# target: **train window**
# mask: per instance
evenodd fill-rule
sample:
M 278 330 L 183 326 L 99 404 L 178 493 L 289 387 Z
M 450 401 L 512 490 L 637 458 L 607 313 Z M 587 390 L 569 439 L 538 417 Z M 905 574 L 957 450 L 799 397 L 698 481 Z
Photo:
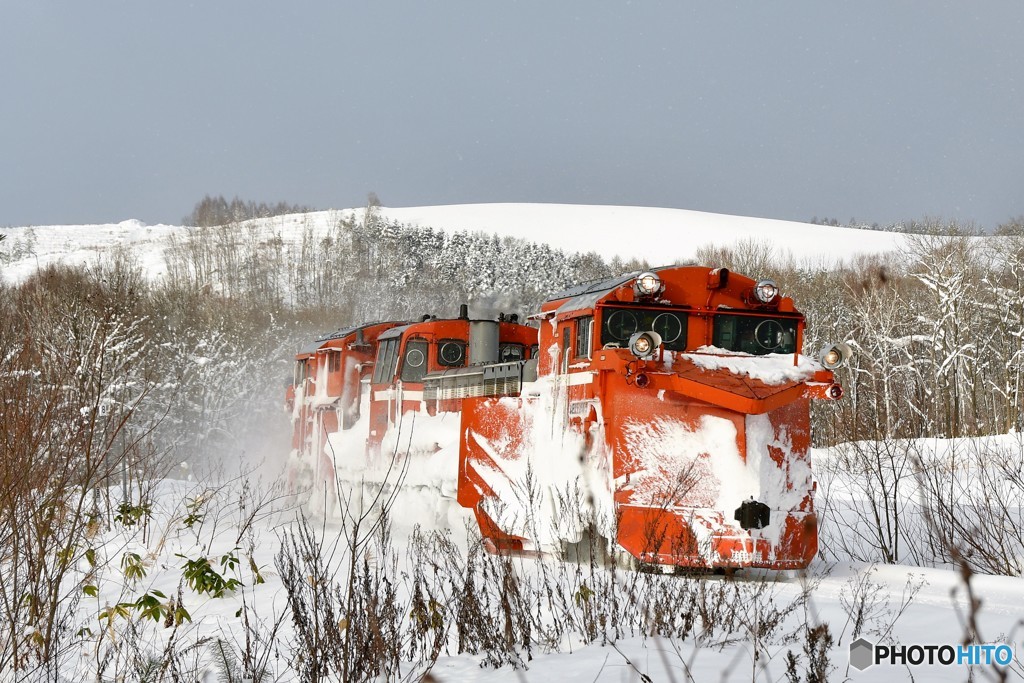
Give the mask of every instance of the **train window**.
M 437 361 L 441 365 L 447 367 L 460 367 L 465 365 L 466 355 L 466 343 L 464 340 L 452 339 L 443 339 L 438 342 Z
M 382 343 L 379 347 L 372 380 L 374 384 L 390 383 L 391 379 L 393 378 L 398 359 L 397 353 L 400 339 L 388 339 Z
M 538 358 L 539 354 L 539 344 L 534 344 L 530 346 L 530 359 L 534 359 Z
M 398 357 L 400 339 L 389 340 L 390 348 L 390 353 L 387 359 L 385 381 L 389 382 L 394 378 L 399 358 Z
M 661 336 L 663 344 L 667 345 L 678 346 L 678 340 L 682 337 L 685 347 L 685 333 L 684 320 L 678 315 L 674 313 L 660 313 L 653 318 L 651 328 Z
M 561 373 L 567 373 L 569 364 L 571 330 L 569 325 L 565 324 L 562 329 L 563 329 L 561 349 L 562 358 L 561 359 Z
M 525 348 L 522 344 L 514 343 L 502 343 L 499 347 L 499 360 L 502 362 L 511 362 L 524 360 L 525 355 Z
M 334 373 L 339 372 L 341 365 L 341 352 L 328 352 L 329 364 L 329 372 Z
M 427 340 L 417 339 L 407 341 L 401 372 L 401 380 L 405 382 L 422 382 L 424 377 L 427 372 L 427 362 L 428 344 Z
M 384 382 L 386 373 L 385 369 L 387 353 L 389 348 L 389 343 L 386 341 L 380 344 L 378 348 L 377 358 L 376 358 L 372 380 L 374 384 L 379 384 Z
M 675 351 L 682 351 L 686 349 L 688 315 L 684 312 L 653 309 L 623 308 L 604 308 L 602 313 L 601 340 L 602 347 L 609 344 L 624 347 L 628 345 L 630 337 L 637 332 L 653 330 L 660 335 L 665 349 Z
M 602 344 L 615 343 L 625 346 L 633 334 L 639 331 L 640 324 L 635 311 L 628 309 L 604 309 L 604 324 L 602 328 Z
M 593 316 L 587 316 L 576 319 L 576 334 L 575 357 L 579 358 L 582 357 L 589 358 L 591 347 L 591 336 L 593 325 Z
M 773 353 L 791 354 L 795 352 L 799 319 L 793 318 L 753 316 L 732 314 L 719 314 L 714 317 L 713 332 L 713 344 L 720 348 L 757 355 Z
M 383 374 L 384 359 L 387 342 L 383 342 L 379 346 L 377 351 L 372 378 L 372 383 L 377 384 L 381 383 Z

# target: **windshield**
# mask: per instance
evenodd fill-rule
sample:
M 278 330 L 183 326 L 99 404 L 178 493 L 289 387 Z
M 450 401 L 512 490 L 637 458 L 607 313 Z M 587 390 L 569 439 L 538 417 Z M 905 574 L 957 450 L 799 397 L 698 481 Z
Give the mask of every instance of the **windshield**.
M 756 316 L 729 314 L 719 314 L 714 317 L 713 341 L 715 347 L 757 355 L 765 355 L 771 353 L 779 353 L 786 354 L 795 353 L 799 318 L 791 318 Z
M 668 350 L 681 351 L 686 350 L 688 316 L 685 312 L 656 309 L 621 308 L 606 307 L 602 309 L 601 345 L 616 344 L 623 347 L 628 345 L 630 338 L 634 333 L 654 330 L 661 336 L 664 348 Z
M 426 362 L 428 350 L 428 342 L 425 340 L 411 340 L 407 342 L 401 372 L 401 378 L 403 382 L 422 382 L 428 368 Z
M 443 339 L 438 342 L 437 351 L 437 361 L 439 365 L 446 367 L 461 367 L 465 365 L 466 355 L 466 341 L 459 339 Z
M 525 349 L 524 345 L 516 343 L 501 343 L 499 347 L 499 358 L 501 362 L 510 362 L 523 360 L 525 355 Z

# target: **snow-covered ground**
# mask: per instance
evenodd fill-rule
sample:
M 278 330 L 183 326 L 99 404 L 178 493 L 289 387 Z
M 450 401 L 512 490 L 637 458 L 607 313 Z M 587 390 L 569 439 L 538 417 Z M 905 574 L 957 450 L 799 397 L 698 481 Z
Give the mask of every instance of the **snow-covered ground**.
M 698 248 L 712 244 L 721 246 L 753 240 L 771 243 L 781 256 L 791 256 L 798 261 L 825 262 L 847 259 L 855 255 L 900 250 L 904 238 L 901 234 L 759 218 L 724 215 L 678 209 L 608 206 L 542 204 L 481 204 L 380 209 L 381 216 L 401 223 L 447 231 L 476 231 L 519 237 L 571 252 L 596 252 L 607 257 L 617 254 L 624 259 L 639 258 L 660 266 L 692 259 Z M 0 229 L 7 238 L 0 248 L 9 254 L 19 248 L 18 255 L 0 266 L 0 271 L 7 282 L 21 281 L 38 267 L 57 262 L 92 263 L 98 254 L 122 245 L 132 252 L 148 277 L 157 278 L 165 271 L 163 252 L 169 235 L 184 235 L 189 228 L 167 225 L 146 225 L 134 219 L 114 224 L 15 227 Z M 286 243 L 298 243 L 306 229 L 325 231 L 344 216 L 362 217 L 363 208 L 281 216 L 259 221 L 261 230 L 280 235 Z
M 606 646 L 569 630 L 555 643 L 534 643 L 529 661 L 522 650 L 525 668 L 484 668 L 484 655 L 459 654 L 453 628 L 430 674 L 438 681 L 773 681 L 785 680 L 787 651 L 801 655 L 800 672 L 807 663 L 800 638 L 801 624 L 828 624 L 835 644 L 827 651 L 833 668 L 829 680 L 898 681 L 964 681 L 973 673 L 966 665 L 876 665 L 862 672 L 850 667 L 848 653 L 858 615 L 863 618 L 860 635 L 882 645 L 960 645 L 969 611 L 966 587 L 958 572 L 947 569 L 818 560 L 804 576 L 794 572 L 753 574 L 742 576 L 740 594 L 751 598 L 748 604 L 731 605 L 752 618 L 770 609 L 783 609 L 807 591 L 807 602 L 785 617 L 780 627 L 759 641 L 750 631 L 701 633 L 699 628 L 686 640 L 631 633 Z M 244 586 L 217 598 L 184 587 L 181 604 L 192 618 L 176 633 L 179 645 L 206 641 L 202 681 L 220 680 L 221 669 L 208 658 L 218 638 L 239 653 L 246 648 L 242 612 L 265 631 L 288 610 L 285 592 L 275 562 L 283 537 L 298 512 L 291 499 L 270 497 L 256 487 L 243 494 L 237 485 L 216 488 L 207 483 L 166 481 L 156 483 L 153 512 L 145 538 L 137 527 L 110 529 L 95 539 L 97 562 L 107 567 L 98 574 L 83 560 L 78 573 L 98 588 L 98 595 L 82 598 L 75 627 L 92 627 L 95 632 L 64 670 L 71 680 L 88 680 L 105 652 L 126 636 L 124 621 L 97 618 L 112 606 L 154 590 L 177 597 L 186 562 L 205 557 L 222 576 L 239 578 Z M 413 485 L 399 494 L 393 505 L 392 536 L 401 582 L 397 597 L 406 619 L 409 612 L 408 578 L 415 570 L 410 540 L 416 526 L 427 532 L 442 529 L 447 518 L 458 553 L 465 553 L 470 542 L 467 513 L 452 500 L 438 501 L 436 493 Z M 1018 577 L 975 575 L 970 586 L 981 601 L 977 616 L 977 630 L 986 642 L 1014 644 L 1015 662 L 1007 680 L 1021 680 L 1020 656 L 1024 649 L 1024 580 Z M 579 583 L 592 581 L 588 570 L 550 558 L 527 558 L 512 560 L 519 580 L 537 582 L 543 570 L 553 577 L 569 604 L 581 609 Z M 275 636 L 269 670 L 282 676 L 271 680 L 297 680 L 293 669 L 303 648 L 288 617 Z M 328 549 L 338 582 L 345 583 L 344 543 L 337 521 L 327 521 L 313 525 Z M 145 621 L 135 635 L 137 651 L 157 656 L 163 651 L 169 630 Z M 654 587 L 704 581 L 719 585 L 723 578 L 643 575 Z M 123 556 L 133 553 L 140 557 L 146 576 L 134 581 L 126 581 Z M 422 515 L 426 503 L 449 506 L 446 515 Z M 992 667 L 974 667 L 974 680 L 991 680 Z M 228 552 L 240 560 L 236 570 L 222 562 Z M 830 503 L 842 507 L 851 502 L 841 496 Z M 371 563 L 388 564 L 378 551 Z M 619 584 L 629 584 L 630 576 L 619 573 Z M 819 449 L 814 458 L 832 457 Z
M 240 648 L 246 636 L 239 614 L 244 596 L 260 618 L 270 621 L 285 610 L 284 586 L 274 566 L 283 535 L 296 514 L 283 499 L 268 503 L 249 525 L 238 505 L 239 491 L 196 482 L 157 481 L 153 519 L 144 539 L 137 528 L 105 530 L 96 539 L 97 561 L 107 567 L 96 577 L 84 561 L 75 578 L 96 586 L 96 595 L 81 598 L 76 625 L 94 629 L 86 645 L 68 661 L 67 675 L 89 681 L 104 643 L 128 636 L 97 617 L 111 606 L 153 590 L 175 597 L 188 559 L 209 558 L 217 572 L 238 577 L 246 586 L 217 599 L 185 587 L 181 594 L 192 621 L 181 624 L 180 643 L 220 638 Z M 702 244 L 728 245 L 738 240 L 764 240 L 797 259 L 845 259 L 855 254 L 899 250 L 904 238 L 897 234 L 669 209 L 627 207 L 495 204 L 381 209 L 385 218 L 445 230 L 477 230 L 521 237 L 572 251 L 596 251 L 604 256 L 639 257 L 656 264 L 689 259 Z M 858 595 L 865 609 L 863 636 L 884 644 L 958 645 L 964 637 L 968 607 L 964 580 L 955 569 L 820 560 L 805 579 L 793 574 L 772 577 L 776 601 L 796 600 L 805 585 L 812 586 L 807 609 L 790 616 L 783 632 L 795 633 L 801 624 L 828 623 L 835 642 L 829 652 L 834 680 L 963 681 L 971 674 L 965 666 L 874 666 L 862 673 L 847 666 Z M 535 648 L 527 669 L 481 669 L 482 656 L 458 654 L 452 640 L 442 652 L 431 674 L 440 681 L 518 680 L 613 681 L 651 679 L 656 681 L 785 680 L 785 654 L 789 649 L 804 656 L 801 643 L 776 639 L 756 644 L 750 634 L 678 641 L 635 634 L 617 641 L 613 647 L 587 643 L 572 633 L 553 645 Z M 38 267 L 56 262 L 87 263 L 121 245 L 132 251 L 150 277 L 159 277 L 164 267 L 162 253 L 167 237 L 184 234 L 189 228 L 126 221 L 111 225 L 4 228 L 0 249 L 10 256 L 0 266 L 3 280 L 20 282 Z M 977 614 L 979 634 L 988 641 L 1013 643 L 1015 660 L 1008 680 L 1022 680 L 1024 653 L 1024 578 L 974 575 L 970 584 L 981 601 Z M 399 569 L 407 571 L 408 543 L 415 524 L 424 522 L 424 497 L 438 492 L 412 486 L 397 499 L 393 519 Z M 347 213 L 361 214 L 356 210 L 275 217 L 260 228 L 297 242 L 305 229 L 324 230 Z M 286 672 L 300 646 L 287 619 L 277 637 L 276 670 Z M 837 517 L 865 508 L 856 490 L 834 487 L 829 505 Z M 459 524 L 465 513 L 451 502 L 448 510 L 431 518 L 450 522 L 456 546 L 465 549 L 469 540 Z M 137 650 L 159 653 L 166 637 L 157 625 L 147 624 L 137 641 Z M 515 559 L 517 570 L 524 577 L 535 576 L 544 563 L 560 566 L 554 559 Z M 125 554 L 137 554 L 146 574 L 135 582 L 125 580 Z M 231 552 L 241 561 L 236 571 L 220 561 Z M 218 680 L 218 670 L 209 664 L 201 680 Z M 340 527 L 328 523 L 323 534 L 337 539 Z M 651 579 L 666 582 L 693 580 L 670 576 Z M 819 451 L 813 457 L 824 463 L 833 455 Z M 186 521 L 202 508 L 202 520 Z M 825 533 L 822 546 L 833 542 Z

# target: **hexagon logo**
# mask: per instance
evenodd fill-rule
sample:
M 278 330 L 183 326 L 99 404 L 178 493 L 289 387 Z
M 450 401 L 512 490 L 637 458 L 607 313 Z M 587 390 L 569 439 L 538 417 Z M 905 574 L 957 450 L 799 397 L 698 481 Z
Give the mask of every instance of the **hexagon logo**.
M 864 638 L 859 638 L 850 644 L 850 663 L 856 670 L 863 671 L 874 664 L 874 644 Z

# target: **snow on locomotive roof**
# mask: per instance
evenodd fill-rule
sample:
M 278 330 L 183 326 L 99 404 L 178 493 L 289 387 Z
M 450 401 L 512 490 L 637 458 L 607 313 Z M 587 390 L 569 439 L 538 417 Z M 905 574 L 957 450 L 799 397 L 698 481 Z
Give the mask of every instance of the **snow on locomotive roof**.
M 625 283 L 639 275 L 641 271 L 635 271 L 630 273 L 611 278 L 595 280 L 576 285 L 556 293 L 546 299 L 545 302 L 557 301 L 562 299 L 578 297 L 588 294 L 603 294 Z
M 649 268 L 643 272 L 639 270 L 609 278 L 601 278 L 584 282 L 562 290 L 548 297 L 544 302 L 549 302 L 594 293 L 605 293 L 612 290 L 645 272 L 656 272 L 672 268 L 684 267 L 698 265 L 693 261 L 688 260 L 684 262 L 674 264 Z
M 299 348 L 297 355 L 308 355 L 315 354 L 319 350 L 322 345 L 322 340 L 316 340 L 318 341 L 308 342 Z
M 320 337 L 315 341 L 320 342 L 343 338 L 361 329 L 365 329 L 377 325 L 385 323 L 387 321 L 377 321 L 340 329 L 334 332 L 325 334 L 326 335 Z
M 307 355 L 316 353 L 322 347 L 325 342 L 338 339 L 342 339 L 362 329 L 366 329 L 378 325 L 383 324 L 387 321 L 377 321 L 340 329 L 330 333 L 326 333 L 314 340 L 303 345 L 297 352 L 298 355 Z
M 402 325 L 392 328 L 378 336 L 378 343 L 390 339 L 400 337 L 411 324 L 411 323 Z
M 650 268 L 646 271 L 634 271 L 630 273 L 610 278 L 589 281 L 566 289 L 551 296 L 545 302 L 557 301 L 563 299 L 569 299 L 557 308 L 559 313 L 567 311 L 590 308 L 594 306 L 599 299 L 609 292 L 635 278 L 643 272 L 656 272 L 670 268 L 693 266 L 694 262 L 689 261 L 680 264 Z

